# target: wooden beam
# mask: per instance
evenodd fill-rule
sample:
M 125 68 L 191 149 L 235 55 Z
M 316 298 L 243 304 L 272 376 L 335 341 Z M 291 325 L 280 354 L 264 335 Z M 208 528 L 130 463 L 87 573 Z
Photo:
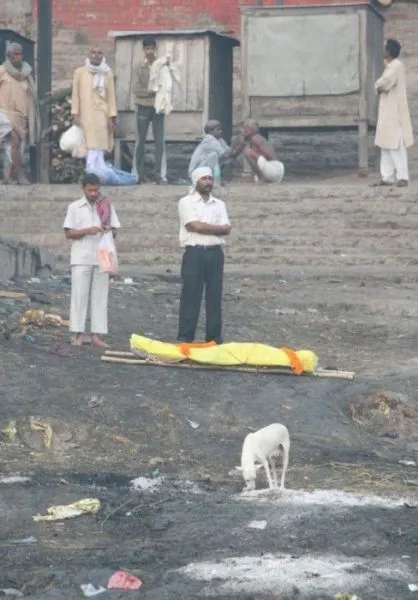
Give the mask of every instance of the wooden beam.
M 49 103 L 45 104 L 51 92 L 52 80 L 52 0 L 38 0 L 37 5 L 38 14 L 37 17 L 37 95 L 40 109 L 41 131 L 41 136 L 37 148 L 37 178 L 40 183 L 49 183 L 50 153 L 50 138 L 49 134 L 50 122 L 50 112 Z
M 358 131 L 358 166 L 360 175 L 367 175 L 369 166 L 368 137 L 368 104 L 367 106 L 368 66 L 367 29 L 367 14 L 365 8 L 359 10 L 359 56 L 360 78 L 359 108 Z
M 127 352 L 109 351 L 105 351 L 101 358 L 102 362 L 134 365 L 149 366 L 156 366 L 174 368 L 234 372 L 239 372 L 259 374 L 295 375 L 290 367 L 261 367 L 239 366 L 232 366 L 210 365 L 186 362 L 187 361 L 177 362 L 166 362 L 162 360 L 152 359 L 142 359 L 133 354 Z M 312 373 L 303 373 L 302 376 L 311 377 L 327 378 L 353 380 L 355 376 L 355 372 L 335 370 L 319 370 Z

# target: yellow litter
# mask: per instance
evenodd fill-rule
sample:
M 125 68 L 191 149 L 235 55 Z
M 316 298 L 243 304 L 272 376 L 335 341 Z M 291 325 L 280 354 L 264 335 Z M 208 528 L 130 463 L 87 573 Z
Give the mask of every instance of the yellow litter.
M 29 421 L 31 429 L 35 431 L 39 431 L 42 433 L 43 443 L 47 449 L 51 449 L 53 435 L 53 431 L 51 426 L 47 423 L 34 418 L 30 417 Z
M 5 439 L 9 441 L 10 441 L 14 440 L 17 434 L 16 422 L 17 421 L 13 420 L 7 424 L 5 428 L 3 428 L 0 432 Z
M 21 327 L 28 327 L 29 325 L 33 325 L 39 327 L 54 326 L 59 327 L 68 325 L 69 322 L 58 315 L 53 313 L 47 313 L 40 309 L 31 309 L 24 312 L 21 316 L 19 320 Z
M 86 498 L 88 499 L 82 499 L 71 504 L 52 506 L 47 509 L 47 515 L 39 515 L 33 516 L 33 521 L 53 521 L 66 519 L 88 514 L 94 514 L 98 512 L 101 506 L 99 499 Z

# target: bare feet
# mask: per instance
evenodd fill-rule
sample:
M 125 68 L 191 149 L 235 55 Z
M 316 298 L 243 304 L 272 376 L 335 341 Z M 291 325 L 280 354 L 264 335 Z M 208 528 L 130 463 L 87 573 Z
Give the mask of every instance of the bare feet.
M 84 334 L 79 334 L 81 333 L 77 334 L 76 334 L 75 338 L 72 343 L 73 346 L 77 346 L 79 347 L 83 345 L 84 341 Z
M 91 344 L 94 346 L 102 348 L 109 348 L 109 345 L 107 344 L 102 340 L 100 338 L 97 334 L 92 334 L 91 337 Z

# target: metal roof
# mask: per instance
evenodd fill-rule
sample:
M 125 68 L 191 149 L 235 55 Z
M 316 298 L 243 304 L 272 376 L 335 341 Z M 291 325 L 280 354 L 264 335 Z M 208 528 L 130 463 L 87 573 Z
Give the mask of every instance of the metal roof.
M 211 29 L 189 29 L 187 30 L 153 30 L 141 31 L 137 30 L 117 31 L 108 31 L 108 37 L 114 38 L 141 37 L 146 35 L 161 36 L 170 36 L 174 37 L 204 35 L 211 35 L 225 39 L 229 41 L 236 46 L 241 45 L 238 39 L 227 34 L 230 32 L 222 32 Z

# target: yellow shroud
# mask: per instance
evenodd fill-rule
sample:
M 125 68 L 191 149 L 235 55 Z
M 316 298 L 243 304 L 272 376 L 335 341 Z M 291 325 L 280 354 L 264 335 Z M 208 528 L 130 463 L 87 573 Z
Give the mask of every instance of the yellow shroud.
M 289 348 L 278 348 L 258 343 L 239 343 L 235 342 L 218 345 L 212 343 L 206 344 L 176 344 L 158 341 L 138 335 L 132 334 L 130 341 L 131 350 L 135 353 L 140 353 L 158 359 L 173 362 L 180 362 L 187 359 L 195 363 L 222 366 L 245 366 L 262 367 L 290 367 L 297 375 L 306 372 L 314 372 L 318 364 L 318 357 L 311 350 L 300 350 L 296 351 Z

